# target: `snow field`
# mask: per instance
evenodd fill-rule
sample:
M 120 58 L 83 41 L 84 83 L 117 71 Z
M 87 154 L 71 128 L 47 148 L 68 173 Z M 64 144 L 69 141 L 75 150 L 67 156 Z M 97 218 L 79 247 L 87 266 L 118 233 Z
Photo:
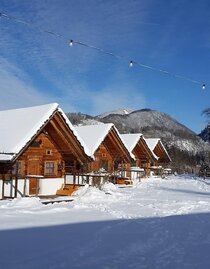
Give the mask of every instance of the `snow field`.
M 0 269 L 10 268 L 21 269 L 28 268 L 32 269 L 39 268 L 75 268 L 96 269 L 100 268 L 107 269 L 148 268 L 155 269 L 170 268 L 174 269 L 199 268 L 206 269 L 210 267 L 210 181 L 188 176 L 172 176 L 165 179 L 152 177 L 135 184 L 131 187 L 117 186 L 110 183 L 105 185 L 103 191 L 86 185 L 73 195 L 74 202 L 65 202 L 43 205 L 38 198 L 20 198 L 9 201 L 0 201 Z

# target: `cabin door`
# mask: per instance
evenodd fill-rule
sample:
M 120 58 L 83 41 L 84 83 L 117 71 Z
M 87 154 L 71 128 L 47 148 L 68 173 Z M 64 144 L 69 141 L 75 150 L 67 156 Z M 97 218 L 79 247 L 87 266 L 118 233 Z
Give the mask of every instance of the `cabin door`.
M 26 173 L 30 176 L 31 174 L 31 177 L 29 177 L 29 195 L 36 195 L 38 191 L 39 185 L 39 181 L 37 177 L 35 177 L 40 175 L 40 164 L 39 166 L 40 161 L 38 160 L 29 160 L 28 165 L 28 173 Z M 34 175 L 34 178 L 32 176 Z

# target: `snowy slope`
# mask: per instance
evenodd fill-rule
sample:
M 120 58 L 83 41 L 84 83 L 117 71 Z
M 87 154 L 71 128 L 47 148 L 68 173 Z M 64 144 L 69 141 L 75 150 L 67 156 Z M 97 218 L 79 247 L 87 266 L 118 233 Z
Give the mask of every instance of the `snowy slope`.
M 131 128 L 139 128 L 139 127 L 143 128 L 149 126 L 147 125 L 152 125 L 158 127 L 164 126 L 165 128 L 170 129 L 174 129 L 179 130 L 186 131 L 186 128 L 191 134 L 195 134 L 193 132 L 183 125 L 178 122 L 174 119 L 165 113 L 154 110 L 148 109 L 144 109 L 140 110 L 137 110 L 125 115 L 110 114 L 103 118 L 106 120 L 112 119 L 116 121 L 117 120 L 121 120 L 124 124 L 125 122 L 127 126 Z M 135 126 L 133 125 L 135 122 Z
M 67 114 L 69 117 L 71 122 L 76 125 L 81 125 L 100 124 L 100 122 L 109 123 L 113 123 L 118 129 L 120 133 L 142 133 L 146 137 L 154 138 L 155 137 L 159 137 L 169 147 L 175 147 L 183 151 L 183 150 L 188 152 L 191 154 L 201 153 L 210 150 L 210 146 L 206 143 L 198 136 L 194 132 L 171 117 L 165 113 L 149 109 L 145 109 L 134 111 L 128 110 L 126 111 L 130 113 L 123 113 L 123 109 L 119 109 L 119 111 L 108 112 L 95 117 L 79 113 L 71 113 Z
M 130 132 L 135 133 L 141 132 L 146 137 L 152 137 L 150 138 L 159 137 L 165 143 L 169 146 L 174 146 L 182 150 L 190 152 L 194 154 L 205 151 L 209 151 L 210 147 L 190 129 L 178 122 L 167 114 L 157 111 L 148 109 L 144 109 L 135 111 L 127 115 L 109 115 L 101 120 L 106 123 L 110 122 L 114 123 L 121 133 L 126 133 Z
M 108 112 L 106 112 L 95 117 L 98 118 L 103 118 L 109 115 L 116 115 L 114 114 L 119 115 L 126 115 L 130 114 L 133 110 L 128 108 L 121 108 Z
M 206 269 L 210 268 L 210 258 L 209 254 L 210 248 L 210 181 L 191 177 L 176 177 L 172 176 L 165 180 L 157 178 L 151 178 L 134 185 L 133 187 L 119 188 L 111 184 L 105 185 L 104 192 L 94 188 L 85 187 L 79 190 L 74 202 L 65 202 L 57 204 L 42 205 L 37 198 L 24 198 L 11 201 L 0 201 L 0 236 L 1 240 L 0 251 L 0 269 L 21 269 L 56 268 L 113 269 L 139 269 L 143 268 L 154 269 Z
M 77 126 L 92 125 L 103 124 L 103 123 L 99 121 L 92 116 L 85 114 L 78 112 L 80 113 L 66 113 L 67 116 L 73 125 Z

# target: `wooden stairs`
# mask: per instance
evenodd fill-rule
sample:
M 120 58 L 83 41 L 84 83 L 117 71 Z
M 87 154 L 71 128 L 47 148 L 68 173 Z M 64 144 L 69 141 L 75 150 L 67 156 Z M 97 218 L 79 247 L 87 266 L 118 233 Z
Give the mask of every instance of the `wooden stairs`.
M 126 177 L 119 177 L 117 180 L 117 184 L 132 185 L 133 183 L 133 182 L 130 178 Z
M 57 190 L 56 195 L 65 196 L 72 196 L 70 195 L 80 187 L 83 185 L 75 184 L 62 184 L 61 188 Z

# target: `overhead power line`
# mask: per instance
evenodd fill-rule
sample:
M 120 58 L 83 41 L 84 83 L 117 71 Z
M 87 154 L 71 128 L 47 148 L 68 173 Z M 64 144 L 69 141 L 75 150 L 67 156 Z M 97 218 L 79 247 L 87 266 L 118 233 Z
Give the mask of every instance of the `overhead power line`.
M 52 35 L 58 38 L 60 38 L 67 42 L 70 47 L 73 47 L 74 45 L 78 45 L 92 49 L 104 54 L 109 55 L 117 59 L 123 60 L 127 61 L 130 67 L 136 66 L 141 67 L 155 71 L 171 76 L 175 78 L 180 79 L 201 85 L 203 90 L 207 89 L 206 88 L 206 84 L 200 81 L 193 79 L 192 78 L 177 74 L 175 74 L 166 70 L 148 65 L 129 59 L 128 58 L 121 55 L 118 55 L 112 52 L 106 50 L 102 48 L 95 46 L 76 40 L 72 39 L 68 39 L 62 35 L 55 32 L 39 28 L 35 26 L 31 23 L 25 21 L 13 16 L 0 12 L 0 18 L 4 18 L 10 20 L 12 20 L 16 22 L 21 23 L 37 31 L 47 34 Z

